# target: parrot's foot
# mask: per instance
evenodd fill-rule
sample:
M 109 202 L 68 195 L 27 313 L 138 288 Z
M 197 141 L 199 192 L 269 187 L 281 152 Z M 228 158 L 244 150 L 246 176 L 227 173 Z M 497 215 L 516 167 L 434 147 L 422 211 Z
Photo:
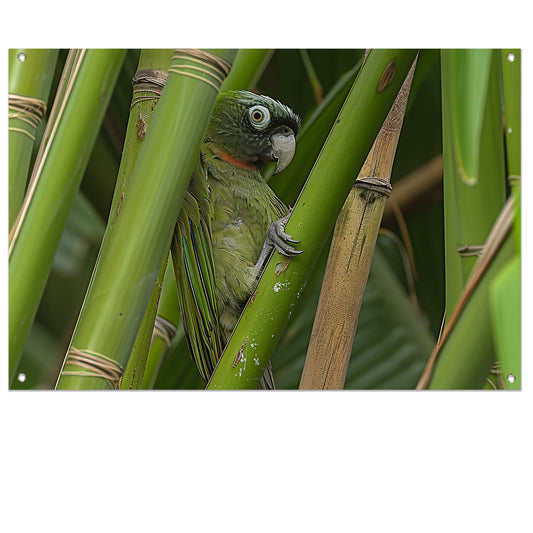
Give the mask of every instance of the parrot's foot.
M 261 271 L 272 250 L 275 250 L 282 255 L 290 258 L 303 253 L 303 250 L 297 250 L 290 245 L 300 243 L 300 241 L 292 239 L 292 237 L 285 232 L 285 227 L 290 215 L 289 214 L 272 223 L 269 229 L 260 255 L 256 264 Z
M 290 213 L 284 217 L 272 223 L 268 231 L 265 243 L 268 244 L 282 255 L 289 257 L 296 256 L 304 251 L 294 249 L 289 243 L 297 244 L 301 242 L 294 239 L 284 231 L 290 215 Z

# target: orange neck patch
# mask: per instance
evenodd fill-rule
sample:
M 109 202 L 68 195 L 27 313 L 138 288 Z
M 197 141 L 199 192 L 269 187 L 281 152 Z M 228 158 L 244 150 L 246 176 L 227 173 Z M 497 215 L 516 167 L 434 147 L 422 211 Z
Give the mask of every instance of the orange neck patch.
M 234 158 L 228 154 L 221 151 L 217 151 L 218 155 L 224 160 L 231 164 L 240 168 L 244 168 L 250 170 L 257 170 L 257 167 L 250 163 L 247 163 Z

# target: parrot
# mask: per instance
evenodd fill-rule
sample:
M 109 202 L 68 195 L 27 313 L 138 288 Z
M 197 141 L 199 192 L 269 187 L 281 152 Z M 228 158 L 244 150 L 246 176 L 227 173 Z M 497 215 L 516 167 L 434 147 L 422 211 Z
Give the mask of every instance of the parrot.
M 200 150 L 199 159 L 188 186 L 172 237 L 171 254 L 177 282 L 179 308 L 190 353 L 199 372 L 207 384 L 248 300 L 254 292 L 263 269 L 272 251 L 276 250 L 285 257 L 293 257 L 303 252 L 292 245 L 300 243 L 284 232 L 290 211 L 263 179 L 261 172 L 266 162 L 276 162 L 276 174 L 286 168 L 293 158 L 296 147 L 295 139 L 301 124 L 299 116 L 289 107 L 270 97 L 247 91 L 233 91 L 218 93 Z M 256 387 L 262 389 L 275 389 L 270 361 Z

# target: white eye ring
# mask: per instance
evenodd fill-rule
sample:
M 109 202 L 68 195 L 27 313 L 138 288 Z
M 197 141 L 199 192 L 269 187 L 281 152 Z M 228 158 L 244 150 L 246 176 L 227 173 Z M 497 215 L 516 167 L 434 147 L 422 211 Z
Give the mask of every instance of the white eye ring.
M 251 124 L 257 129 L 261 130 L 265 128 L 269 125 L 270 121 L 270 114 L 269 109 L 261 105 L 255 105 L 249 109 L 249 115 Z

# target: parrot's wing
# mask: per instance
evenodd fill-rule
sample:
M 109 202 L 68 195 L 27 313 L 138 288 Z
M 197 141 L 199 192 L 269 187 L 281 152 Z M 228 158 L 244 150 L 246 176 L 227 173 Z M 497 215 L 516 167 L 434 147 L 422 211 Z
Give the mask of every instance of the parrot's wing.
M 174 232 L 171 246 L 172 256 L 176 277 L 181 317 L 192 358 L 204 379 L 208 381 L 222 352 L 223 346 L 216 297 L 214 268 L 209 217 L 209 203 L 207 197 L 207 184 L 200 168 L 192 177 Z

